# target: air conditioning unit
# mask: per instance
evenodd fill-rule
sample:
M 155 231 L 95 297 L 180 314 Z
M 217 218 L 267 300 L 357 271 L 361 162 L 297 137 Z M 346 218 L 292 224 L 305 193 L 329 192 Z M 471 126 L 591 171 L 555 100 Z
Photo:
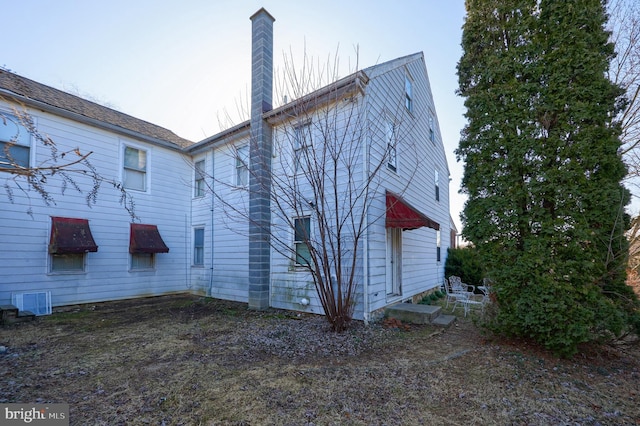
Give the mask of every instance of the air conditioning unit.
M 51 291 L 42 291 L 39 292 L 12 293 L 12 304 L 17 307 L 21 311 L 27 311 L 31 312 L 37 316 L 44 315 L 49 315 L 52 313 L 51 302 Z

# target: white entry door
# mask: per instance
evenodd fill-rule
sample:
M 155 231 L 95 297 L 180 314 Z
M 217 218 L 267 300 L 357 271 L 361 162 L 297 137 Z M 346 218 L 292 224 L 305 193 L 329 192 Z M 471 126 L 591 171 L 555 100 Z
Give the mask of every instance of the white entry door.
M 402 288 L 401 284 L 402 280 L 402 228 L 387 228 L 387 257 L 386 280 L 386 291 L 388 297 L 401 296 L 402 292 Z

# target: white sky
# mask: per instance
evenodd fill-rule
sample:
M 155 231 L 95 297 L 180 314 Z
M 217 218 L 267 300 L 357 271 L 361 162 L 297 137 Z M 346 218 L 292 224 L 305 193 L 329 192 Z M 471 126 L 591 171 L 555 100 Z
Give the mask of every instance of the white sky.
M 460 46 L 464 13 L 464 0 L 326 0 L 322 1 L 248 0 L 49 0 L 5 1 L 1 8 L 4 39 L 0 57 L 0 65 L 20 75 L 98 102 L 123 112 L 169 129 L 191 141 L 199 141 L 220 131 L 219 118 L 227 112 L 239 123 L 236 104 L 246 102 L 250 85 L 250 16 L 262 6 L 274 16 L 274 59 L 276 71 L 283 68 L 283 56 L 290 51 L 298 55 L 306 49 L 307 55 L 325 60 L 338 54 L 345 76 L 355 65 L 355 46 L 359 47 L 359 67 L 363 68 L 420 51 L 424 53 L 452 179 L 450 183 L 451 215 L 461 231 L 459 215 L 465 198 L 458 193 L 463 165 L 456 161 L 454 153 L 465 122 L 463 100 L 454 94 L 457 87 L 456 65 L 461 55 Z

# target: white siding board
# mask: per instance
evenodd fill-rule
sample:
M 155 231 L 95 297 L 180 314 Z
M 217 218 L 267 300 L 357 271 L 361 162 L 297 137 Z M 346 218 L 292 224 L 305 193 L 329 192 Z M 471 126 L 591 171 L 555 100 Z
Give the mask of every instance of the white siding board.
M 46 206 L 37 194 L 31 191 L 28 197 L 17 192 L 13 204 L 7 202 L 0 215 L 5 225 L 0 230 L 0 272 L 3 285 L 0 289 L 0 302 L 9 304 L 11 292 L 51 290 L 53 306 L 150 295 L 185 290 L 183 227 L 182 218 L 189 213 L 187 196 L 181 188 L 183 176 L 188 169 L 182 155 L 172 150 L 135 141 L 135 145 L 148 147 L 151 158 L 148 170 L 152 191 L 146 193 L 130 192 L 136 203 L 136 212 L 142 223 L 156 224 L 171 252 L 156 254 L 156 270 L 152 272 L 129 272 L 129 216 L 119 201 L 120 194 L 107 182 L 102 183 L 96 205 L 88 207 L 84 196 L 69 186 L 63 196 L 59 191 L 60 181 L 54 178 L 49 180 L 48 187 L 56 201 L 56 205 Z M 29 111 L 33 116 L 40 132 L 49 136 L 55 141 L 60 152 L 81 148 L 82 153 L 92 151 L 89 159 L 104 178 L 119 180 L 122 168 L 119 152 L 123 138 L 108 132 L 38 111 Z M 92 233 L 98 247 L 98 252 L 86 254 L 86 272 L 77 274 L 53 274 L 48 272 L 49 264 L 48 246 L 51 226 L 50 216 L 58 216 L 88 219 Z M 34 142 L 35 162 L 39 163 L 47 159 L 50 154 L 48 149 Z M 88 179 L 78 175 L 73 178 L 83 189 L 90 188 Z M 25 207 L 32 207 L 33 218 L 27 215 Z

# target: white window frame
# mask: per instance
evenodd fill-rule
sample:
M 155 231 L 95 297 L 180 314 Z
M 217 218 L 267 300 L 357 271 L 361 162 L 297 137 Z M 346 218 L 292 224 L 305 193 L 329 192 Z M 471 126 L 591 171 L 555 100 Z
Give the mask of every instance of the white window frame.
M 396 128 L 395 124 L 391 121 L 387 121 L 385 125 L 386 136 L 387 150 L 387 167 L 394 172 L 397 172 L 397 135 Z
M 409 76 L 410 75 L 405 75 L 405 108 L 411 113 L 413 113 L 414 109 L 413 85 L 413 82 Z
M 311 226 L 311 215 L 302 216 L 294 217 L 293 220 L 294 227 L 293 232 L 293 247 L 294 255 L 293 262 L 296 267 L 308 267 L 308 263 L 301 263 L 297 260 L 300 258 L 305 259 L 299 255 L 299 247 L 305 246 L 307 247 L 306 251 L 309 256 L 308 262 L 310 263 L 311 261 L 309 245 L 302 239 L 298 239 L 297 225 L 299 221 L 307 221 L 308 225 L 308 240 L 312 239 L 311 238 L 312 227 Z
M 149 192 L 150 187 L 149 182 L 150 158 L 150 150 L 146 148 L 136 145 L 127 143 L 123 143 L 122 148 L 122 181 L 125 189 L 143 192 Z M 144 167 L 137 167 L 131 164 L 127 166 L 127 158 L 126 153 L 128 148 L 145 154 L 144 162 Z M 126 175 L 127 177 L 127 170 L 133 173 L 138 173 L 142 174 L 142 179 L 143 189 L 135 186 L 131 186 L 127 182 Z M 140 161 L 138 157 L 138 162 Z
M 131 253 L 130 258 L 130 271 L 136 271 L 134 272 L 143 271 L 152 271 L 156 269 L 156 258 L 155 253 Z M 145 266 L 140 266 L 139 262 L 135 259 L 140 259 L 142 258 L 149 259 L 149 263 L 144 265 Z
M 307 149 L 311 148 L 313 144 L 312 142 L 311 121 L 296 124 L 293 129 L 293 139 L 294 173 L 299 173 L 303 171 L 303 169 L 301 161 L 303 156 Z
M 441 232 L 438 228 L 438 230 L 436 230 L 436 260 L 437 262 L 441 262 Z
M 435 134 L 434 117 L 433 113 L 430 113 L 429 120 L 429 137 L 431 141 L 431 142 L 435 144 Z
M 436 169 L 434 169 L 434 173 L 435 191 L 435 201 L 440 201 L 440 194 L 439 175 L 439 171 L 436 167 Z
M 4 150 L 7 145 L 10 145 L 9 149 L 13 149 L 26 150 L 26 164 L 20 161 L 14 157 L 14 162 L 19 166 L 27 168 L 32 164 L 32 136 L 26 127 L 23 126 L 19 118 L 14 114 L 0 109 L 0 160 L 6 158 L 4 155 Z M 12 124 L 15 126 L 15 131 L 11 130 Z M 6 167 L 15 168 L 10 165 Z
M 249 169 L 250 151 L 250 147 L 248 143 L 237 148 L 235 154 L 235 185 L 238 187 L 248 187 L 249 183 Z
M 193 234 L 193 250 L 192 265 L 196 267 L 204 267 L 205 238 L 205 226 L 197 226 L 193 228 L 192 236 Z M 197 245 L 198 243 L 196 236 L 197 231 L 202 231 L 202 245 Z
M 86 260 L 87 258 L 86 253 L 68 253 L 64 254 L 49 254 L 49 273 L 54 275 L 59 274 L 82 274 L 86 272 Z M 62 259 L 65 258 L 76 258 L 81 260 L 81 268 L 73 268 L 63 269 L 56 267 L 57 259 Z
M 203 197 L 205 194 L 206 159 L 200 159 L 194 163 L 194 198 Z

